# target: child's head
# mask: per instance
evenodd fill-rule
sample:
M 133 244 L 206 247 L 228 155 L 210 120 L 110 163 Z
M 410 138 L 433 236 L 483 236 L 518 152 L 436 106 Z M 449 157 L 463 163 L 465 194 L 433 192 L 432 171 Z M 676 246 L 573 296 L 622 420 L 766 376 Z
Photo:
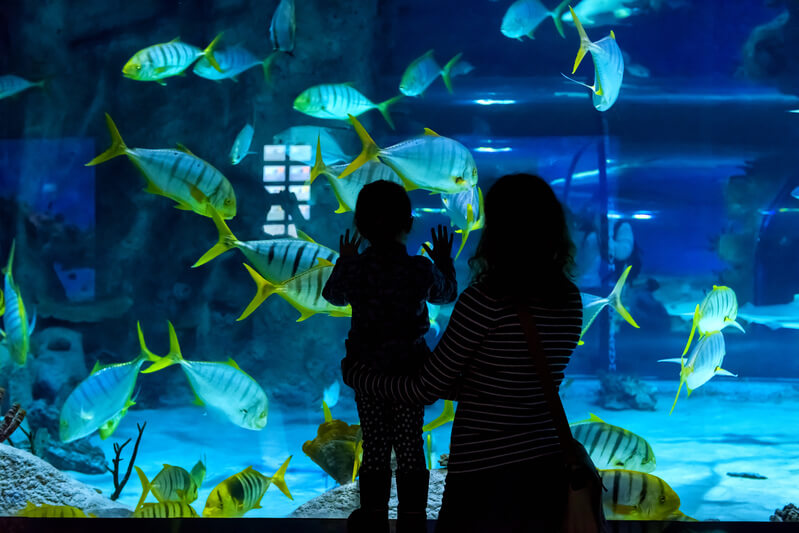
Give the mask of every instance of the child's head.
M 403 187 L 395 183 L 384 180 L 380 180 L 364 186 L 358 195 L 355 211 L 355 224 L 360 234 L 373 245 L 379 245 L 398 241 L 403 243 L 403 238 L 409 233 L 412 225 L 411 202 Z

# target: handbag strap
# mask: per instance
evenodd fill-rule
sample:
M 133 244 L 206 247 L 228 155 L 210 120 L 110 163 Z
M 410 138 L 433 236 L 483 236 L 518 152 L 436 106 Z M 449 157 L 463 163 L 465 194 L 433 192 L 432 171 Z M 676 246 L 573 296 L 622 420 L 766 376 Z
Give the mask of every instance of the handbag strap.
M 535 361 L 542 388 L 550 410 L 561 445 L 564 457 L 568 464 L 574 464 L 578 463 L 573 444 L 573 438 L 563 406 L 557 391 L 542 348 L 536 326 L 530 313 L 526 306 L 520 304 L 517 310 L 522 328 L 528 344 L 529 351 Z

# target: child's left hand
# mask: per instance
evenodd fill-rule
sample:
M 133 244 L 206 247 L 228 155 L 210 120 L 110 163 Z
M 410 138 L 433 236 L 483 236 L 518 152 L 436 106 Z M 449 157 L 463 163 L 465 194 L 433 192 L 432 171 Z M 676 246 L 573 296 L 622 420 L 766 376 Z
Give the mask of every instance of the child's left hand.
M 355 231 L 353 234 L 352 239 L 350 239 L 350 232 L 348 228 L 340 238 L 340 257 L 358 257 L 358 250 L 363 239 Z

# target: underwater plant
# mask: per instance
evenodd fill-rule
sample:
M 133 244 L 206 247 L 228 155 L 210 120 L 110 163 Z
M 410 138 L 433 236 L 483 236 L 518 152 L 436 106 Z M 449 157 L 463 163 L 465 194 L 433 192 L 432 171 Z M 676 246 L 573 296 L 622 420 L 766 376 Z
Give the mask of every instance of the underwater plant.
M 19 403 L 14 403 L 0 423 L 0 443 L 10 439 L 9 438 L 20 425 L 26 416 L 26 412 Z M 0 404 L 5 396 L 5 389 L 0 388 Z
M 125 446 L 132 440 L 130 438 L 121 445 L 114 443 L 115 458 L 113 460 L 113 469 L 106 466 L 107 470 L 112 473 L 115 490 L 110 497 L 111 501 L 116 501 L 129 478 L 133 469 L 141 438 L 146 425 L 146 421 L 141 425 L 137 423 L 138 435 L 127 470 L 121 482 L 119 480 L 119 464 L 121 460 L 120 455 Z

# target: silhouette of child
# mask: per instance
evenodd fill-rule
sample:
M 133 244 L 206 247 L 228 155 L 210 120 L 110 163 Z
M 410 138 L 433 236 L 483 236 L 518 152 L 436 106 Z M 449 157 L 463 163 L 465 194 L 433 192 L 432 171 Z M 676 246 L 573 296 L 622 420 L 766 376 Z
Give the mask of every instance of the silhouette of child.
M 361 238 L 346 232 L 340 239 L 340 256 L 322 293 L 323 297 L 334 305 L 352 305 L 352 321 L 346 344 L 346 356 L 388 375 L 416 375 L 430 352 L 423 338 L 430 327 L 426 302 L 442 304 L 454 301 L 457 295 L 457 286 L 451 253 L 452 237 L 443 226 L 431 231 L 433 247 L 423 245 L 435 264 L 423 256 L 408 256 L 405 242 L 412 226 L 411 204 L 407 194 L 400 185 L 382 180 L 364 186 L 358 197 L 354 217 L 357 230 L 371 244 L 362 254 L 358 254 Z M 429 473 L 426 467 L 422 434 L 424 405 L 392 401 L 362 394 L 355 394 L 363 436 L 363 460 L 359 475 L 361 508 L 350 515 L 348 526 L 350 532 L 388 533 L 388 513 L 391 482 L 391 447 L 397 456 L 398 532 L 425 531 Z

